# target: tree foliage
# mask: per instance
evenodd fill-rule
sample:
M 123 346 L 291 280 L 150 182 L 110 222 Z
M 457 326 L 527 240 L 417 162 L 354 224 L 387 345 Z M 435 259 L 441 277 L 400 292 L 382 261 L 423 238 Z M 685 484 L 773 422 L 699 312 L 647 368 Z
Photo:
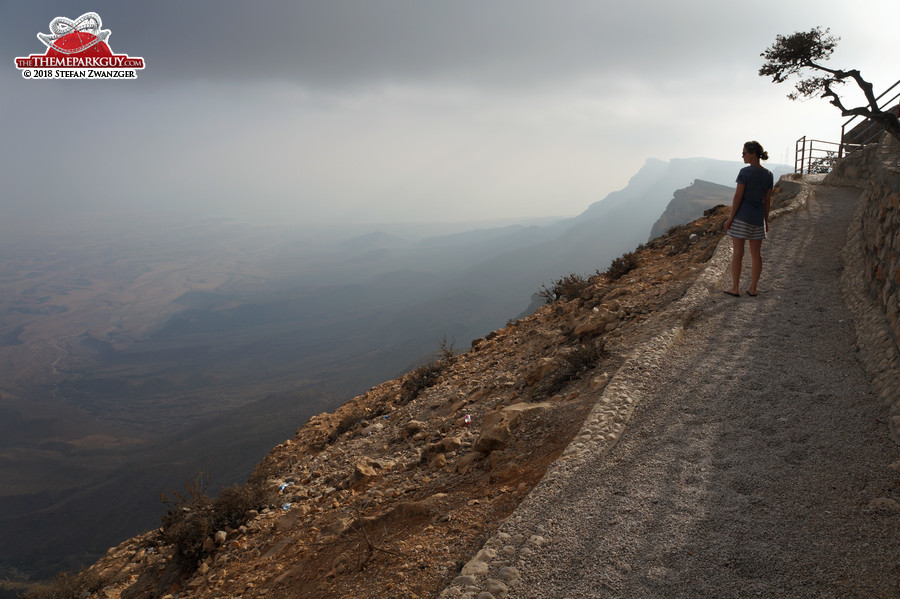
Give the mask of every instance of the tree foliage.
M 798 32 L 788 36 L 776 35 L 776 41 L 761 54 L 766 61 L 759 71 L 759 76 L 770 77 L 774 83 L 783 83 L 796 74 L 800 78 L 789 98 L 795 100 L 801 97 L 813 97 L 830 98 L 830 103 L 841 110 L 843 116 L 860 116 L 877 122 L 894 137 L 900 140 L 900 121 L 895 114 L 880 109 L 871 83 L 863 79 L 858 69 L 843 70 L 828 67 L 822 64 L 830 58 L 840 38 L 830 35 L 830 30 L 816 27 L 808 31 Z M 845 106 L 835 88 L 846 83 L 851 78 L 862 91 L 868 105 L 850 108 Z

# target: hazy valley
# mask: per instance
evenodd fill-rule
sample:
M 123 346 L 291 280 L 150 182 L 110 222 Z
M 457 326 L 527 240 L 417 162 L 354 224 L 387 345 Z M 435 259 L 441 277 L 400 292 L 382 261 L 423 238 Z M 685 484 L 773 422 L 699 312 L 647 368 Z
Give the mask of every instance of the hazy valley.
M 647 162 L 626 188 L 591 206 L 578 217 L 546 222 L 440 230 L 409 226 L 381 227 L 379 231 L 258 227 L 214 220 L 175 223 L 138 220 L 76 224 L 27 236 L 5 230 L 0 241 L 0 417 L 0 574 L 11 577 L 44 576 L 83 564 L 123 538 L 159 524 L 159 494 L 204 470 L 218 487 L 243 479 L 269 449 L 291 435 L 309 416 L 332 409 L 354 395 L 427 359 L 445 341 L 462 346 L 529 310 L 539 286 L 572 272 L 591 273 L 647 239 L 674 195 L 691 208 L 670 213 L 665 228 L 728 197 L 717 185 L 732 185 L 739 163 L 695 159 Z M 788 168 L 771 167 L 777 177 Z

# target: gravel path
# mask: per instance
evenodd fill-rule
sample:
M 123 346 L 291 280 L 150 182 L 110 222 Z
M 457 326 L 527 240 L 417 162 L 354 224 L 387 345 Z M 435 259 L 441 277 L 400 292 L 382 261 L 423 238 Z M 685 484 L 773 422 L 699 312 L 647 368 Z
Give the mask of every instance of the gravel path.
M 494 563 L 474 587 L 462 576 L 450 596 L 504 596 L 520 598 L 833 597 L 900 597 L 900 510 L 891 500 L 900 499 L 900 474 L 895 469 L 900 453 L 889 437 L 886 416 L 857 357 L 853 322 L 840 294 L 841 249 L 859 191 L 818 185 L 807 209 L 776 220 L 764 249 L 764 269 L 758 298 L 734 298 L 713 291 L 669 350 L 646 365 L 636 404 L 618 443 L 595 459 L 582 460 L 555 484 L 540 485 L 482 552 L 481 561 Z M 497 573 L 506 552 L 509 566 Z

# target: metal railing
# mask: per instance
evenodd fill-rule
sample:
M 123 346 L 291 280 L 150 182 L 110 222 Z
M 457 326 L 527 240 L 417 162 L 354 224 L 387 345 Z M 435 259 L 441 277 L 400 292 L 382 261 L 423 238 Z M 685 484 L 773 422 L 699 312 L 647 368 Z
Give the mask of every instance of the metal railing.
M 845 144 L 841 143 L 812 139 L 803 136 L 795 142 L 795 155 L 794 172 L 800 174 L 828 173 L 837 159 L 841 157 L 845 150 Z
M 823 173 L 829 173 L 835 161 L 855 150 L 869 143 L 875 142 L 884 130 L 881 124 L 861 116 L 853 116 L 842 125 L 840 142 L 833 142 L 811 139 L 804 136 L 797 140 L 795 144 L 795 157 L 794 172 L 800 174 Z M 900 98 L 900 79 L 876 98 L 876 105 L 882 110 L 889 106 Z M 849 129 L 847 128 L 859 119 L 864 119 Z M 896 87 L 897 91 L 893 95 L 888 96 Z
M 860 119 L 866 118 L 856 115 L 847 120 L 842 126 L 841 133 L 841 146 L 838 151 L 838 157 L 842 157 L 846 145 L 848 151 L 876 140 L 883 131 L 883 127 L 875 121 L 867 120 L 858 123 L 848 130 L 848 126 Z M 900 98 L 900 89 L 891 96 L 884 98 L 900 85 L 900 79 L 876 98 L 876 104 L 882 111 Z

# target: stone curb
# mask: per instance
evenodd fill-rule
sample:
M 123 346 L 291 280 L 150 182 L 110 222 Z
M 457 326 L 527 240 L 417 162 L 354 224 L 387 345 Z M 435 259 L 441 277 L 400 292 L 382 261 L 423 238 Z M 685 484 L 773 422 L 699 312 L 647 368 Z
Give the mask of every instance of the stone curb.
M 684 327 L 718 286 L 731 260 L 732 250 L 729 236 L 720 240 L 712 257 L 698 277 L 684 295 L 647 324 L 649 340 L 642 343 L 629 354 L 624 363 L 613 376 L 594 405 L 577 435 L 559 458 L 551 464 L 543 478 L 472 559 L 467 562 L 458 577 L 438 595 L 443 599 L 503 599 L 509 596 L 520 578 L 519 569 L 548 543 L 547 529 L 528 515 L 533 505 L 547 502 L 565 492 L 567 482 L 586 462 L 600 460 L 614 447 L 624 431 L 638 403 L 650 390 L 644 382 L 644 373 L 659 368 L 659 362 L 682 335 Z M 810 183 L 819 181 L 822 177 L 806 177 L 799 181 L 802 189 L 784 206 L 770 212 L 770 220 L 806 208 L 811 192 Z

